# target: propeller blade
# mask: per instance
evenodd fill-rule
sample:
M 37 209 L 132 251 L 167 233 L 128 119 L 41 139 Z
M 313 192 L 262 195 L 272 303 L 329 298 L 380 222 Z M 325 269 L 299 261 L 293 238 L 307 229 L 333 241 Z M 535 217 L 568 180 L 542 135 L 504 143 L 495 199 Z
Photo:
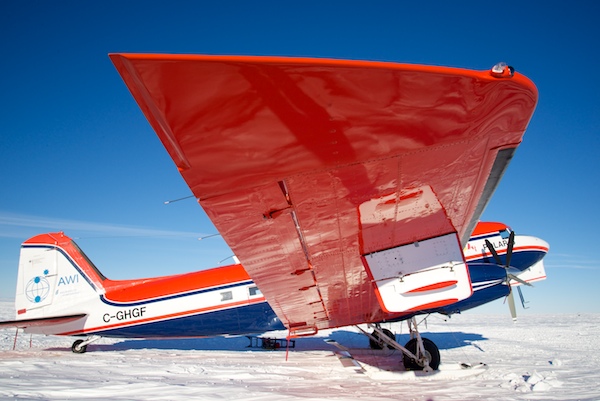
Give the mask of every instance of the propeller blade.
M 516 322 L 517 318 L 516 309 L 513 291 L 510 285 L 510 280 L 513 280 L 524 285 L 531 286 L 531 284 L 521 279 L 508 271 L 512 270 L 510 264 L 514 246 L 514 241 L 515 233 L 511 230 L 508 240 L 506 256 L 506 262 L 504 267 L 499 256 L 494 247 L 489 240 L 485 240 L 486 245 L 493 256 L 497 264 L 503 267 L 506 271 L 506 277 L 505 284 L 509 286 L 509 293 L 507 297 L 510 311 L 513 322 Z M 522 295 L 519 288 L 518 289 L 522 299 Z
M 502 265 L 501 260 L 494 247 L 489 240 L 486 239 L 485 242 L 488 249 L 492 254 L 495 260 L 498 265 Z
M 517 318 L 515 303 L 512 288 L 508 295 L 508 302 L 511 315 L 513 322 L 516 322 Z
M 517 288 L 521 302 L 522 306 L 524 309 L 528 309 L 525 305 L 526 302 L 522 292 L 521 289 L 521 287 L 517 287 Z
M 514 231 L 511 231 L 509 236 L 507 248 L 506 259 L 506 268 L 510 267 L 510 263 L 513 251 L 514 241 L 515 234 Z
M 521 279 L 515 275 L 508 272 L 507 277 L 510 280 L 508 281 L 513 280 L 520 283 L 521 284 L 531 287 L 533 287 L 533 285 Z

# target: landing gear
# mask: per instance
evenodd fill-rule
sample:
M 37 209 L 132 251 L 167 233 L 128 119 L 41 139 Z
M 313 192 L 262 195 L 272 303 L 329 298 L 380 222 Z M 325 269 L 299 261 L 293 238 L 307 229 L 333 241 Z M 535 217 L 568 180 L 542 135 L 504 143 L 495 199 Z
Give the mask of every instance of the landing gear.
M 391 346 L 381 339 L 379 333 L 374 330 L 369 338 L 369 344 L 371 349 L 376 349 L 391 348 Z M 390 330 L 386 329 L 381 329 L 381 332 L 390 339 L 395 340 L 395 336 Z
M 84 340 L 80 339 L 81 340 L 76 340 L 72 345 L 71 349 L 73 353 L 84 354 L 87 350 L 87 345 L 91 343 L 100 339 L 102 337 L 98 336 L 91 336 Z
M 83 340 L 77 340 L 72 344 L 71 350 L 75 353 L 85 353 L 87 349 L 87 345 L 80 345 L 85 341 Z
M 382 329 L 378 324 L 374 325 L 369 324 L 368 327 L 374 330 L 371 335 L 361 328 L 357 326 L 360 330 L 370 338 L 370 342 L 371 348 L 380 349 L 384 347 L 393 348 L 399 350 L 403 353 L 403 359 L 404 365 L 407 370 L 421 370 L 426 373 L 430 373 L 439 368 L 440 362 L 440 355 L 438 347 L 430 340 L 420 336 L 417 327 L 416 319 L 413 317 L 407 321 L 409 328 L 411 339 L 404 347 L 395 341 L 395 337 L 388 329 Z
M 405 348 L 417 356 L 417 359 L 412 358 L 405 354 L 403 356 L 403 361 L 404 365 L 407 370 L 419 370 L 423 369 L 423 365 L 420 364 L 419 359 L 419 355 L 421 355 L 422 363 L 426 361 L 428 366 L 433 370 L 437 370 L 440 363 L 440 355 L 438 347 L 430 340 L 426 338 L 422 338 L 424 348 L 424 352 L 422 355 L 418 350 L 419 348 L 417 338 L 412 338 L 405 346 Z

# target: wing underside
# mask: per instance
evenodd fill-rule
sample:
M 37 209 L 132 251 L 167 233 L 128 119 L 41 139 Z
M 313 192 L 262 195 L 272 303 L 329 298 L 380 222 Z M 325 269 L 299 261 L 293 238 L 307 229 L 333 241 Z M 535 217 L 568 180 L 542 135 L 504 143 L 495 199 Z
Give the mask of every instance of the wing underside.
M 524 76 L 497 77 L 487 72 L 375 62 L 264 57 L 137 55 L 110 55 L 119 72 L 199 202 L 283 322 L 296 332 L 390 319 L 432 305 L 440 305 L 470 295 L 470 284 L 461 250 L 522 138 L 537 101 L 536 87 Z

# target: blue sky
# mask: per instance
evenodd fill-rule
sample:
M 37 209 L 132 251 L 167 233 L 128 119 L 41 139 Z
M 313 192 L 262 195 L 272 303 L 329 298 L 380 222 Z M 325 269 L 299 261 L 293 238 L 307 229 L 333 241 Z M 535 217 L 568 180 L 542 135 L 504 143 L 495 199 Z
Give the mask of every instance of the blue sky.
M 427 3 L 395 1 L 210 2 L 180 1 L 161 2 L 1 1 L 0 6 L 0 83 L 0 298 L 13 298 L 20 242 L 36 234 L 60 230 L 73 237 L 105 275 L 116 280 L 193 271 L 229 262 L 230 251 L 218 236 L 200 241 L 196 238 L 216 232 L 193 198 L 165 205 L 164 201 L 191 194 L 106 55 L 112 52 L 135 52 L 307 56 L 377 60 L 486 69 L 503 60 L 534 81 L 540 91 L 539 103 L 527 133 L 483 218 L 508 223 L 518 233 L 538 236 L 551 244 L 551 252 L 546 259 L 548 279 L 525 292 L 531 307 L 523 313 L 600 312 L 600 261 L 596 232 L 598 226 L 600 118 L 600 54 L 598 50 L 600 3 L 590 1 L 498 3 L 431 1 Z M 479 311 L 504 313 L 506 307 L 499 300 Z

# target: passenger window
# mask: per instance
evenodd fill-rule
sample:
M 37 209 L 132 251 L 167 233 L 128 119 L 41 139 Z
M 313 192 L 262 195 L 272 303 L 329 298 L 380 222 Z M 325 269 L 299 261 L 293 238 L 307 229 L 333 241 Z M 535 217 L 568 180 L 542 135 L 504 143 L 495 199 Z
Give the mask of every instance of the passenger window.
M 231 291 L 226 291 L 228 292 L 222 292 L 221 295 L 221 301 L 226 301 L 234 299 Z

